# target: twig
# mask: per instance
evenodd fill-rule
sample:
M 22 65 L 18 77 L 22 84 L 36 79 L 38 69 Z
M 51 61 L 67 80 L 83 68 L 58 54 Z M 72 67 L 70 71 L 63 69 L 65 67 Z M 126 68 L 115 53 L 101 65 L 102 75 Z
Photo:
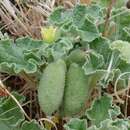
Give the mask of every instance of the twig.
M 125 8 L 125 11 L 124 8 L 122 8 L 122 12 L 120 9 L 120 12 L 112 16 L 108 19 L 109 21 L 109 22 L 115 18 L 121 15 L 125 15 L 123 14 L 130 12 L 130 10 Z M 107 21 L 105 20 L 102 21 L 97 24 L 98 26 L 105 23 Z
M 30 118 L 32 118 L 32 104 L 31 102 L 29 106 L 30 112 L 29 110 L 30 114 Z M 32 95 L 32 91 L 30 91 L 30 96 L 29 94 L 31 101 L 33 97 Z
M 109 26 L 109 19 L 111 15 L 111 11 L 114 4 L 115 4 L 116 0 L 111 0 L 108 7 L 107 12 L 105 23 L 104 29 L 103 36 L 107 36 L 107 30 Z
M 55 123 L 51 120 L 46 118 L 43 118 L 39 119 L 40 124 L 43 125 L 42 122 L 42 121 L 46 121 L 52 124 L 55 128 L 55 130 L 58 130 Z
M 129 97 L 128 98 L 129 95 L 129 89 L 126 93 L 128 96 L 126 97 L 125 110 L 124 115 L 125 113 L 125 118 L 127 118 L 127 114 L 128 106 L 128 101 Z M 129 83 L 128 85 L 130 85 Z
M 117 89 L 118 82 L 121 78 L 122 77 L 125 75 L 130 74 L 130 72 L 124 72 L 126 73 L 122 73 L 121 76 L 120 74 L 116 81 L 114 87 L 114 94 L 121 104 L 124 104 L 124 101 L 118 96 L 119 92 L 118 94 Z M 125 91 L 130 89 L 130 86 L 127 87 L 127 88 L 122 91 L 126 90 Z
M 128 90 L 130 89 L 130 87 L 123 89 L 115 92 L 118 93 L 116 94 L 120 95 L 124 93 Z M 111 96 L 115 96 L 115 93 L 114 93 L 112 94 L 111 95 Z

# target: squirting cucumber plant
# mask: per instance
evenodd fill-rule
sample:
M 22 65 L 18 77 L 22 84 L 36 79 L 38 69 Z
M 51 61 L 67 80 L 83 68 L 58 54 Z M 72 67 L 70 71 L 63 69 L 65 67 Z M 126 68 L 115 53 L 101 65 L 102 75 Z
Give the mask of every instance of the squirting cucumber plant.
M 41 27 L 41 40 L 38 40 L 27 37 L 20 38 L 13 40 L 6 37 L 0 37 L 0 77 L 4 85 L 14 90 L 11 83 L 7 81 L 12 81 L 12 75 L 18 77 L 22 80 L 22 84 L 18 90 L 28 98 L 21 101 L 22 96 L 11 93 L 19 100 L 21 107 L 25 104 L 25 113 L 32 119 L 36 119 L 38 123 L 25 121 L 24 115 L 14 102 L 13 103 L 11 98 L 5 97 L 0 99 L 0 129 L 7 130 L 18 130 L 33 129 L 29 126 L 33 125 L 34 130 L 43 130 L 39 124 L 43 122 L 48 130 L 51 130 L 52 124 L 56 123 L 58 130 L 64 130 L 59 127 L 65 123 L 64 128 L 67 130 L 130 130 L 130 112 L 129 108 L 130 104 L 129 98 L 130 62 L 130 18 L 129 1 L 125 0 L 99 0 L 90 0 L 90 4 L 88 5 L 77 4 L 71 8 L 58 7 L 50 14 L 51 10 L 49 6 L 49 16 L 46 26 Z M 53 118 L 59 117 L 57 121 L 52 122 Z M 51 124 L 51 128 L 48 125 L 47 121 Z M 34 93 L 34 103 L 32 100 Z M 20 88 L 23 84 L 24 88 Z M 33 108 L 33 103 L 36 108 Z M 5 2 L 3 0 L 0 4 Z M 78 119 L 74 117 L 79 117 Z

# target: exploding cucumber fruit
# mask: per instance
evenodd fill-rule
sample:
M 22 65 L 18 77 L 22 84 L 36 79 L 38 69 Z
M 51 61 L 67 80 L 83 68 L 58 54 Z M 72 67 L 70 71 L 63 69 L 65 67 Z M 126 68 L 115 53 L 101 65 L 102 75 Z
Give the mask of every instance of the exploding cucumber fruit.
M 41 107 L 41 108 L 47 115 L 51 115 L 52 113 L 58 109 L 62 101 L 64 92 L 65 82 L 66 66 L 65 62 L 62 60 L 58 60 L 58 61 L 51 63 L 46 67 L 42 76 L 41 77 L 38 88 L 38 97 L 39 103 Z
M 83 69 L 77 64 L 76 63 L 72 63 L 70 66 L 70 67 L 67 73 L 66 81 L 66 85 L 65 89 L 63 102 L 62 106 L 64 107 L 61 108 L 61 112 L 63 116 L 71 116 L 76 115 L 80 113 L 83 108 L 84 110 L 86 100 L 88 99 L 90 92 L 90 87 L 88 86 L 88 82 L 89 82 L 85 74 L 84 73 Z

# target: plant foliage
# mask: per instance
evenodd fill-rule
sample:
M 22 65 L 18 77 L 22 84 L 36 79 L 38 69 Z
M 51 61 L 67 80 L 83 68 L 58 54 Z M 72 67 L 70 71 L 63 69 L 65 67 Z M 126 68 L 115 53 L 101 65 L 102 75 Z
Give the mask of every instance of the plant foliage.
M 0 72 L 19 76 L 23 73 L 30 77 L 33 75 L 40 83 L 35 85 L 46 91 L 39 90 L 40 100 L 43 104 L 42 109 L 44 112 L 44 106 L 47 106 L 46 110 L 51 114 L 56 111 L 63 116 L 61 110 L 67 111 L 67 107 L 63 103 L 68 104 L 70 111 L 69 115 L 71 118 L 64 126 L 65 130 L 130 130 L 130 121 L 126 118 L 118 118 L 123 114 L 119 107 L 113 102 L 115 98 L 112 97 L 112 94 L 107 91 L 110 86 L 115 90 L 120 90 L 128 87 L 128 83 L 130 71 L 130 10 L 124 7 L 124 2 L 121 0 L 112 8 L 109 20 L 108 21 L 108 26 L 106 29 L 106 5 L 109 5 L 110 1 L 102 0 L 92 2 L 90 5 L 82 5 L 78 4 L 74 7 L 70 9 L 66 9 L 63 7 L 58 7 L 53 11 L 48 19 L 48 26 L 46 29 L 42 30 L 43 40 L 37 40 L 29 37 L 25 37 L 13 40 L 8 37 L 2 37 L 0 41 Z M 26 121 L 25 117 L 15 102 L 9 97 L 0 98 L 0 129 L 7 130 L 43 130 L 43 129 L 36 120 Z M 98 95 L 89 108 L 85 107 L 88 100 L 88 98 L 91 99 L 91 91 L 95 89 L 99 91 Z M 17 93 L 13 93 L 21 105 L 25 98 Z M 61 68 L 54 64 L 63 60 L 64 64 Z M 61 86 L 62 91 L 58 92 Z M 74 110 L 74 114 L 71 113 L 72 109 Z M 71 104 L 72 100 L 73 100 L 75 104 Z M 92 89 L 90 92 L 88 88 Z M 45 97 L 42 99 L 43 94 Z M 55 77 L 59 75 L 59 78 Z M 57 104 L 56 107 L 53 105 Z M 52 110 L 53 106 L 54 110 Z

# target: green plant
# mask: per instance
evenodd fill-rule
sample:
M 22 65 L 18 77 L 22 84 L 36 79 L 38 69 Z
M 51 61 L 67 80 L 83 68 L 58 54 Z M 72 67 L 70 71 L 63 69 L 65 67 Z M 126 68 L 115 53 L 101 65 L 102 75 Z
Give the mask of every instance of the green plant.
M 39 103 L 43 112 L 45 112 L 46 116 L 51 116 L 52 113 L 57 112 L 62 113 L 62 119 L 68 122 L 63 126 L 67 130 L 109 130 L 130 130 L 130 122 L 128 118 L 129 114 L 127 113 L 128 97 L 125 92 L 129 90 L 130 60 L 130 27 L 129 22 L 130 10 L 119 3 L 123 3 L 121 1 L 114 6 L 114 1 L 106 1 L 98 0 L 100 2 L 94 1 L 88 6 L 78 4 L 71 9 L 67 9 L 63 7 L 58 7 L 53 11 L 48 19 L 48 26 L 55 27 L 60 34 L 60 36 L 52 40 L 54 44 L 49 44 L 45 39 L 41 40 L 32 39 L 28 37 L 25 37 L 14 40 L 4 37 L 0 41 L 0 72 L 21 77 L 26 81 L 26 85 L 30 91 L 38 91 Z M 0 127 L 4 127 L 8 130 L 10 127 L 14 130 L 18 128 L 29 128 L 34 125 L 38 129 L 42 129 L 38 123 L 30 122 L 26 122 L 23 115 L 18 108 L 18 114 L 14 116 L 12 121 L 12 113 L 2 116 L 3 120 L 0 119 Z M 9 99 L 1 98 L 0 112 L 0 116 L 7 112 L 4 106 Z M 74 118 L 69 121 L 63 118 L 69 116 L 70 118 L 78 115 L 81 119 Z M 55 126 L 49 119 L 46 119 L 42 114 L 43 119 L 38 119 L 39 122 L 44 120 L 44 124 L 50 121 Z M 7 106 L 9 112 L 11 108 L 10 100 Z M 109 5 L 108 9 L 106 9 L 106 5 Z M 111 32 L 109 27 L 113 29 Z M 8 128 L 6 128 L 6 124 L 8 124 Z M 86 100 L 89 98 L 89 102 Z M 120 105 L 122 108 L 120 111 Z M 38 115 L 40 115 L 39 111 Z

